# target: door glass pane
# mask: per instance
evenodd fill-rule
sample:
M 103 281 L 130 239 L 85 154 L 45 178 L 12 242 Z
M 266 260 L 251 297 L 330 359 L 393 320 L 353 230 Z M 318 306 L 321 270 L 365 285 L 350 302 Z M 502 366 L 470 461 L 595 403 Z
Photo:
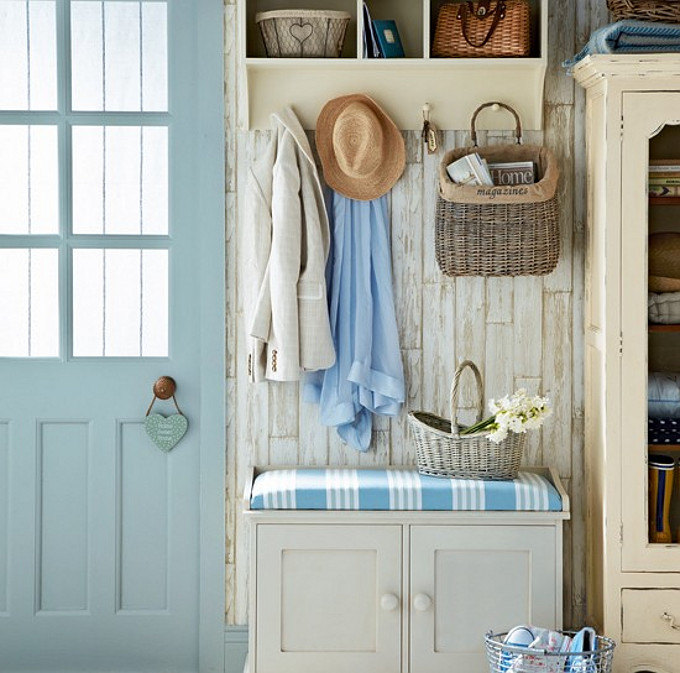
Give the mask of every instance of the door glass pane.
M 0 340 L 0 357 L 55 357 L 59 355 L 59 312 L 58 253 L 56 249 L 17 248 L 13 249 L 0 249 Z
M 648 287 L 647 306 L 641 307 L 641 311 L 647 310 L 648 354 L 648 373 L 647 502 L 649 542 L 663 544 L 680 543 L 680 491 L 674 482 L 677 478 L 676 466 L 680 458 L 680 281 L 677 272 L 680 262 L 680 125 L 667 125 L 649 141 L 648 190 L 649 197 L 648 220 Z
M 168 356 L 168 250 L 114 249 L 74 249 L 73 257 L 73 356 Z
M 4 125 L 0 127 L 0 228 L 0 234 L 52 234 L 59 232 L 58 161 L 58 149 L 57 128 L 53 126 Z
M 76 110 L 167 111 L 167 6 L 163 1 L 75 0 L 71 2 L 72 62 L 72 108 Z
M 167 127 L 149 126 L 80 126 L 73 128 L 73 233 L 78 234 L 152 234 L 163 235 L 168 233 L 168 138 Z
M 56 56 L 56 27 L 55 0 L 0 0 L 0 110 L 53 110 L 57 108 Z

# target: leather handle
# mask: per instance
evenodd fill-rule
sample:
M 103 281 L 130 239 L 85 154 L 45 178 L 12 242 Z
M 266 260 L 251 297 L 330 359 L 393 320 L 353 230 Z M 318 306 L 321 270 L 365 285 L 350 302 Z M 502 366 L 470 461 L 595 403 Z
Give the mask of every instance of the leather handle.
M 483 47 L 492 37 L 500 21 L 505 17 L 506 9 L 504 0 L 498 0 L 495 8 L 490 10 L 490 0 L 485 0 L 478 3 L 477 9 L 474 8 L 474 3 L 470 1 L 461 3 L 457 15 L 457 19 L 461 21 L 462 33 L 465 40 L 470 46 L 477 48 Z M 493 19 L 486 35 L 482 41 L 478 43 L 473 42 L 468 35 L 469 16 L 474 16 L 481 20 L 485 20 L 492 15 Z
M 479 113 L 486 108 L 496 106 L 501 107 L 509 111 L 514 117 L 516 124 L 515 135 L 516 133 L 516 144 L 522 144 L 522 129 L 520 117 L 514 109 L 508 105 L 499 101 L 492 101 L 480 105 L 474 112 L 471 119 L 471 139 L 474 147 L 478 147 L 477 139 L 476 120 Z

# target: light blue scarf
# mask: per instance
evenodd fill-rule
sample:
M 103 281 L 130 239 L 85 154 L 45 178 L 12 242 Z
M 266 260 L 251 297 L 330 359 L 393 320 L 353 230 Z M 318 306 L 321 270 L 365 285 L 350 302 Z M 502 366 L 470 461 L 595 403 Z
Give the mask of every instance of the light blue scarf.
M 340 438 L 359 451 L 367 451 L 371 442 L 372 414 L 395 416 L 400 413 L 405 397 L 405 385 L 393 298 L 391 259 L 386 196 L 370 201 L 356 201 L 332 192 L 330 214 L 333 241 L 329 264 L 329 284 L 330 322 L 336 353 L 336 362 L 329 370 L 308 374 L 304 390 L 304 400 L 319 403 L 321 424 L 336 427 Z

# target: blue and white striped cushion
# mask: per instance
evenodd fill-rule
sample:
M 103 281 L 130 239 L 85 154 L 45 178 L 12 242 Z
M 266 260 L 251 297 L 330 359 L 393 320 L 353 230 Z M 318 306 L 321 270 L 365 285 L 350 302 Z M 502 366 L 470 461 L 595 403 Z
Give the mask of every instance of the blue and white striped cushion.
M 423 510 L 468 511 L 484 510 L 495 511 L 562 511 L 562 502 L 557 490 L 544 476 L 529 472 L 520 472 L 516 480 L 502 481 L 452 479 L 421 475 L 415 470 L 368 470 L 330 468 L 326 469 L 281 469 L 266 471 L 257 476 L 252 487 L 251 509 L 302 510 Z

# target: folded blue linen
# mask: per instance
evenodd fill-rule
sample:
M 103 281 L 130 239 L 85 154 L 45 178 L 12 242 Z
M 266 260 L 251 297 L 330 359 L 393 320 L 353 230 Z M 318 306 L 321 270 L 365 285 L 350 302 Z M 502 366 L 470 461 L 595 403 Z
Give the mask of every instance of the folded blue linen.
M 563 67 L 570 68 L 587 56 L 594 54 L 680 52 L 680 25 L 630 20 L 623 20 L 603 27 L 596 30 L 592 33 L 588 42 L 574 57 L 563 62 Z

